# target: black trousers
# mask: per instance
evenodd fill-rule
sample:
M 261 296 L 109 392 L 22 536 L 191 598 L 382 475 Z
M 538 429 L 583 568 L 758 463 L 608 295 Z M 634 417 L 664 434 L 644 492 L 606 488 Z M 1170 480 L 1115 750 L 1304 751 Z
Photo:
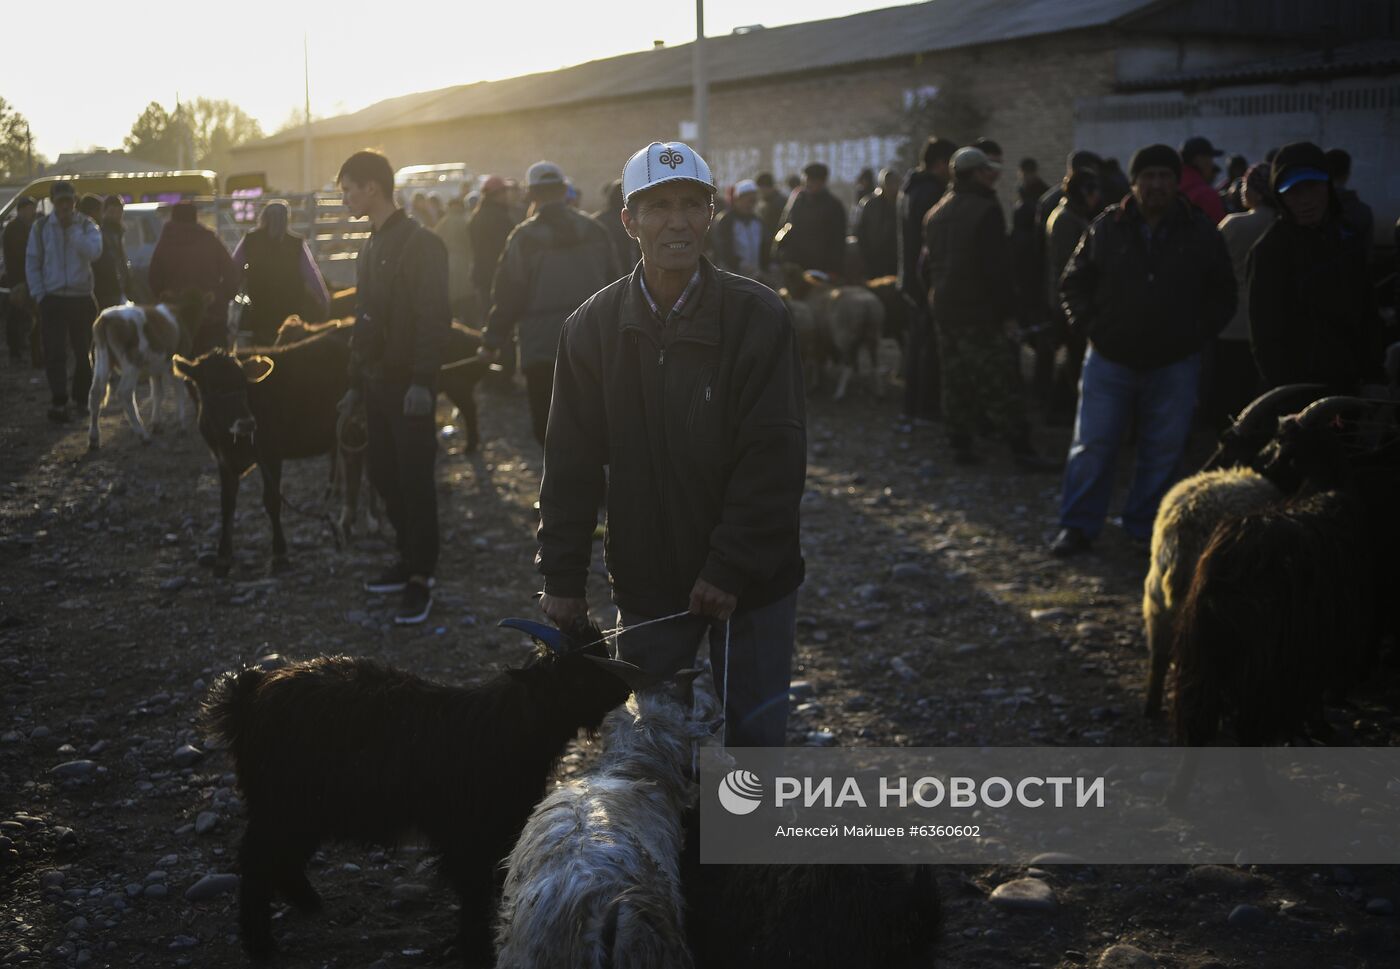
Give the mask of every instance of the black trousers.
M 433 416 L 412 418 L 403 416 L 403 401 L 408 385 L 400 382 L 369 381 L 365 394 L 368 438 L 367 453 L 371 483 L 383 498 L 387 515 L 395 530 L 399 556 L 411 575 L 432 576 L 439 552 L 435 467 L 437 449 L 435 420 Z
M 551 403 L 554 372 L 554 363 L 543 363 L 524 366 L 523 371 L 526 381 L 533 434 L 540 445 L 544 446 L 549 411 Z
M 4 321 L 6 343 L 11 359 L 16 360 L 29 356 L 32 319 L 28 307 L 20 307 L 11 302 L 7 294 L 0 296 L 0 316 Z
M 903 415 L 909 419 L 922 418 L 937 420 L 941 417 L 942 377 L 939 348 L 928 310 L 926 304 L 909 306 L 909 328 L 905 359 L 906 364 Z
M 53 404 L 60 407 L 66 404 L 70 397 L 81 406 L 86 406 L 92 377 L 89 355 L 92 328 L 97 312 L 95 299 L 90 295 L 77 297 L 46 295 L 40 303 L 41 328 L 48 380 Z M 66 350 L 71 346 L 74 362 L 70 386 Z

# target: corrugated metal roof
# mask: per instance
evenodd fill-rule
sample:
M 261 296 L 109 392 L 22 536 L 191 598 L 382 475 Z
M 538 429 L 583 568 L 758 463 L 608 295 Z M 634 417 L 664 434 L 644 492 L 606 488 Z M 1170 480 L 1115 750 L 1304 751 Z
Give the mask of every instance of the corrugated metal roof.
M 1380 40 L 1335 48 L 1331 51 L 1308 51 L 1242 64 L 1162 75 L 1121 83 L 1117 87 L 1123 91 L 1140 91 L 1174 89 L 1185 87 L 1207 87 L 1310 78 L 1331 77 L 1400 70 L 1400 40 Z
M 924 3 L 882 9 L 844 17 L 706 38 L 707 72 L 711 85 L 901 57 L 1108 25 L 1158 4 L 1161 0 L 930 0 Z M 411 94 L 376 103 L 360 111 L 313 123 L 313 133 L 320 138 L 601 99 L 688 89 L 691 82 L 691 44 L 686 44 L 602 59 L 554 71 Z M 303 132 L 294 129 L 248 145 L 244 149 L 299 139 Z

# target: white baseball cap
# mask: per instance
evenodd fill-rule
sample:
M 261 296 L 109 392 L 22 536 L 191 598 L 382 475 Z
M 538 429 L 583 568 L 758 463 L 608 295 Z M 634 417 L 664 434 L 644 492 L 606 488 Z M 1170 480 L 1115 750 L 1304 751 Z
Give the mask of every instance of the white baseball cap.
M 662 143 L 654 142 L 635 153 L 627 162 L 623 170 L 622 184 L 625 206 L 636 192 L 674 181 L 685 181 L 700 184 L 713 193 L 715 189 L 712 173 L 707 163 L 691 147 L 679 142 Z
M 736 183 L 734 187 L 734 196 L 738 196 L 750 193 L 755 193 L 759 190 L 756 181 L 752 179 L 743 179 Z

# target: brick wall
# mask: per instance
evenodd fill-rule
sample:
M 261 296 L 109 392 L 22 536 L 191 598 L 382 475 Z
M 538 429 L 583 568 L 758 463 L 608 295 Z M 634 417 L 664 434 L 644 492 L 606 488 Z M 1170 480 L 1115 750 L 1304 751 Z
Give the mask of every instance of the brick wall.
M 849 194 L 849 180 L 861 166 L 879 167 L 893 160 L 907 92 L 955 84 L 988 117 L 982 133 L 1001 142 L 1009 167 L 1000 187 L 1008 207 L 1014 198 L 1015 164 L 1023 155 L 1038 157 L 1047 181 L 1054 181 L 1072 144 L 1074 98 L 1106 93 L 1112 84 L 1117 40 L 1110 31 L 1089 31 L 1055 37 L 1025 40 L 823 73 L 716 88 L 710 92 L 710 156 L 718 178 L 727 183 L 767 168 L 781 178 L 815 159 L 832 166 L 836 190 Z M 475 172 L 522 176 L 530 163 L 544 157 L 561 165 L 583 192 L 585 208 L 599 207 L 601 185 L 618 176 L 628 155 L 649 141 L 674 139 L 691 110 L 688 93 L 546 109 L 316 141 L 315 172 L 318 182 L 329 182 L 341 161 L 354 150 L 370 146 L 384 151 L 395 166 L 464 160 Z M 238 171 L 266 171 L 271 184 L 289 189 L 301 183 L 301 144 L 293 142 L 236 152 Z

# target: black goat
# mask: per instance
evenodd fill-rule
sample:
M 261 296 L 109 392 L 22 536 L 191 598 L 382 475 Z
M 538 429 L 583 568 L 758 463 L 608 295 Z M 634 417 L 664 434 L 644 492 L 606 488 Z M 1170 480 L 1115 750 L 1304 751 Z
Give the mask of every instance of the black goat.
M 942 927 L 941 911 L 932 866 L 907 865 L 702 865 L 699 861 L 699 810 L 693 807 L 686 814 L 687 841 L 680 862 L 686 909 L 686 933 L 697 969 L 768 969 L 791 966 L 806 969 L 928 969 Z
M 323 657 L 267 672 L 252 667 L 223 675 L 213 686 L 204 705 L 203 729 L 231 748 L 249 819 L 240 847 L 240 924 L 245 948 L 256 958 L 267 958 L 273 949 L 270 914 L 273 891 L 279 889 L 298 910 L 316 911 L 321 903 L 303 868 L 320 843 L 327 840 L 392 845 L 411 831 L 423 833 L 439 860 L 439 867 L 461 899 L 460 943 L 467 964 L 491 964 L 491 926 L 500 860 L 508 854 L 564 748 L 579 730 L 595 731 L 607 713 L 626 699 L 629 689 L 607 664 L 599 632 L 592 630 L 593 643 L 580 651 L 556 631 L 520 620 L 505 621 L 556 645 L 560 652 L 542 649 L 524 668 L 506 670 L 477 687 L 446 687 L 360 658 Z

